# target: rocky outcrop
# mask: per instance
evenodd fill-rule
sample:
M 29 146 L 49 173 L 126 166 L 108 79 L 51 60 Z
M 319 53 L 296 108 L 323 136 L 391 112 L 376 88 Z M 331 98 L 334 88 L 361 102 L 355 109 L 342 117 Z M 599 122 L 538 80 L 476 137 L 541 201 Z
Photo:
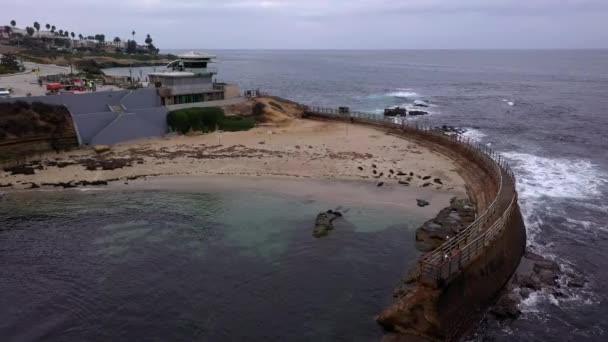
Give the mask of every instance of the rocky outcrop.
M 111 150 L 111 147 L 107 145 L 96 145 L 93 147 L 94 151 L 98 154 L 101 154 L 107 152 Z
M 323 212 L 318 214 L 315 222 L 315 226 L 313 232 L 313 237 L 320 238 L 328 235 L 330 231 L 334 230 L 333 221 L 342 216 L 341 212 L 330 210 L 326 211 L 328 212 Z
M 385 310 L 377 317 L 377 322 L 385 329 L 389 332 L 393 332 L 401 334 L 411 334 L 420 336 L 442 338 L 436 334 L 440 331 L 440 322 L 436 319 L 440 316 L 437 311 L 439 307 L 438 302 L 441 290 L 435 289 L 428 287 L 413 287 L 412 289 L 404 293 L 399 299 L 396 304 Z M 404 330 L 403 327 L 416 327 L 416 330 L 410 329 Z
M 497 320 L 514 319 L 518 317 L 520 313 L 518 308 L 520 303 L 527 298 L 533 293 L 539 291 L 545 291 L 557 298 L 564 297 L 568 297 L 572 295 L 571 290 L 583 287 L 587 284 L 587 280 L 583 276 L 570 272 L 564 272 L 557 262 L 546 258 L 527 249 L 520 263 L 513 276 L 505 288 L 499 296 L 496 302 L 489 311 Z
M 441 126 L 437 126 L 433 128 L 436 130 L 442 131 L 442 132 L 447 135 L 458 134 L 462 134 L 466 132 L 468 130 L 460 128 L 459 128 L 452 126 L 447 125 L 443 125 Z
M 418 206 L 421 207 L 425 207 L 431 204 L 428 201 L 420 199 L 416 199 L 417 203 Z
M 465 228 L 473 222 L 475 218 L 475 210 L 469 199 L 464 199 L 452 198 L 450 202 L 450 206 L 441 210 L 436 217 L 426 222 L 416 230 L 416 248 L 420 251 L 426 252 L 431 251 L 437 248 L 446 241 L 453 237 L 460 231 Z M 418 202 L 419 207 L 422 203 Z

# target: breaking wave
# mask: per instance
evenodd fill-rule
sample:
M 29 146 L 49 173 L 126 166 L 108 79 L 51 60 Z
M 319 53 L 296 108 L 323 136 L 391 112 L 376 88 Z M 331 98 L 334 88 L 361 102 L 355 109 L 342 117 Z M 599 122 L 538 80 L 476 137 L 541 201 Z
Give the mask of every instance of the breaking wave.
M 465 132 L 461 134 L 464 137 L 468 138 L 477 142 L 481 142 L 487 135 L 479 130 L 478 129 L 466 128 Z
M 601 194 L 601 189 L 606 183 L 605 175 L 593 164 L 587 160 L 554 159 L 516 152 L 507 152 L 502 155 L 511 160 L 520 177 L 518 177 L 518 192 L 525 198 L 538 198 L 545 197 L 564 198 L 583 199 L 596 197 Z
M 419 97 L 418 93 L 411 90 L 413 89 L 410 88 L 400 88 L 395 91 L 391 92 L 390 92 L 384 95 L 391 97 L 408 98 L 412 98 Z

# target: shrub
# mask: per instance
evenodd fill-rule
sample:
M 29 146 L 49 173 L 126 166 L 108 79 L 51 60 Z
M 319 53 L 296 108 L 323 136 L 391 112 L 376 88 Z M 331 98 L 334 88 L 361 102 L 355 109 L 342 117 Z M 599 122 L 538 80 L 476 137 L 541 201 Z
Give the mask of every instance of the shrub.
M 266 105 L 264 103 L 258 102 L 253 106 L 252 110 L 252 114 L 255 116 L 259 116 L 264 114 Z
M 212 132 L 217 128 L 228 131 L 237 131 L 250 129 L 255 126 L 255 122 L 252 118 L 234 117 L 226 117 L 222 108 L 218 107 L 210 107 L 206 108 L 191 108 L 173 111 L 168 114 L 167 119 L 167 123 L 172 130 L 184 134 L 191 130 L 195 131 Z
M 237 131 L 248 130 L 255 127 L 255 120 L 252 118 L 248 118 L 236 116 L 237 117 L 225 117 L 222 121 L 220 125 L 220 129 L 227 131 Z
M 173 111 L 168 114 L 167 119 L 168 124 L 171 129 L 180 133 L 183 134 L 187 133 L 190 129 L 190 124 L 187 113 L 183 111 Z

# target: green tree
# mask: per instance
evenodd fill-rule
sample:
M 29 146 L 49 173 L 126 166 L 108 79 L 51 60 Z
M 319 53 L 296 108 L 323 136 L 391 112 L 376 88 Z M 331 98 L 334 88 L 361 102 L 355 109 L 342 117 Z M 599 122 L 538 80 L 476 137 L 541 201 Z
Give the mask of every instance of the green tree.
M 10 23 L 12 27 L 15 27 L 16 25 L 16 21 L 15 20 L 11 20 Z
M 75 34 L 74 32 L 70 32 L 72 33 L 70 34 L 72 38 L 73 39 L 74 39 L 76 35 Z
M 78 36 L 80 40 L 84 39 L 84 36 L 81 34 L 78 35 Z
M 152 44 L 153 41 L 150 35 L 151 34 L 147 34 L 145 41 L 146 44 L 148 45 Z
M 26 27 L 26 31 L 29 36 L 33 36 L 35 32 L 35 29 L 32 27 L 28 27 L 30 26 Z
M 51 26 L 51 25 L 47 23 L 45 26 L 47 30 L 50 30 Z
M 127 50 L 126 48 L 127 53 L 132 54 L 136 53 L 137 51 L 137 45 L 135 41 L 133 40 L 128 40 L 127 43 Z
M 54 33 L 55 33 L 56 28 L 53 24 L 53 26 L 51 26 L 51 32 Z
M 115 42 L 113 43 L 117 43 L 121 42 L 121 39 L 119 37 L 115 37 L 113 41 Z
M 15 55 L 9 54 L 4 54 L 0 59 L 0 68 L 2 68 L 10 72 L 17 71 L 19 71 L 19 64 Z
M 133 29 L 132 33 L 133 41 L 135 41 L 134 37 L 136 33 Z
M 59 36 L 63 36 L 63 31 L 61 28 L 58 32 L 59 34 Z
M 41 27 L 39 23 L 38 22 L 34 22 L 33 26 L 36 30 L 38 34 L 39 32 Z

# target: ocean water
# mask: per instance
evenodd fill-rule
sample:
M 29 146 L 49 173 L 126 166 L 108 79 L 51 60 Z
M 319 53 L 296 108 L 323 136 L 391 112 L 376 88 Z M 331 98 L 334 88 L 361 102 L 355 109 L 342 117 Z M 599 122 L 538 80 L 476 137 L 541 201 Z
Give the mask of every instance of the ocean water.
M 425 218 L 395 210 L 348 207 L 340 209 L 346 214 L 327 238 L 316 239 L 311 236 L 316 214 L 336 205 L 299 197 L 260 192 L 193 192 L 141 191 L 66 191 L 4 194 L 0 199 L 0 332 L 1 341 L 369 341 L 381 339 L 382 331 L 373 318 L 391 302 L 392 291 L 404 271 L 418 257 L 414 245 L 414 230 Z
M 430 101 L 429 115 L 419 119 L 435 125 L 451 125 L 469 129 L 465 134 L 503 153 L 510 161 L 517 176 L 520 202 L 527 226 L 530 248 L 559 262 L 565 270 L 585 276 L 589 282 L 583 289 L 569 289 L 569 296 L 557 298 L 548 292 L 535 293 L 520 307 L 524 314 L 517 321 L 489 325 L 481 337 L 501 341 L 602 341 L 608 339 L 608 291 L 605 285 L 608 281 L 608 89 L 608 50 L 601 50 L 483 51 L 230 51 L 210 51 L 218 56 L 219 80 L 238 82 L 243 89 L 259 89 L 307 104 L 325 106 L 348 106 L 356 110 L 379 113 L 388 105 L 412 106 L 415 100 Z

